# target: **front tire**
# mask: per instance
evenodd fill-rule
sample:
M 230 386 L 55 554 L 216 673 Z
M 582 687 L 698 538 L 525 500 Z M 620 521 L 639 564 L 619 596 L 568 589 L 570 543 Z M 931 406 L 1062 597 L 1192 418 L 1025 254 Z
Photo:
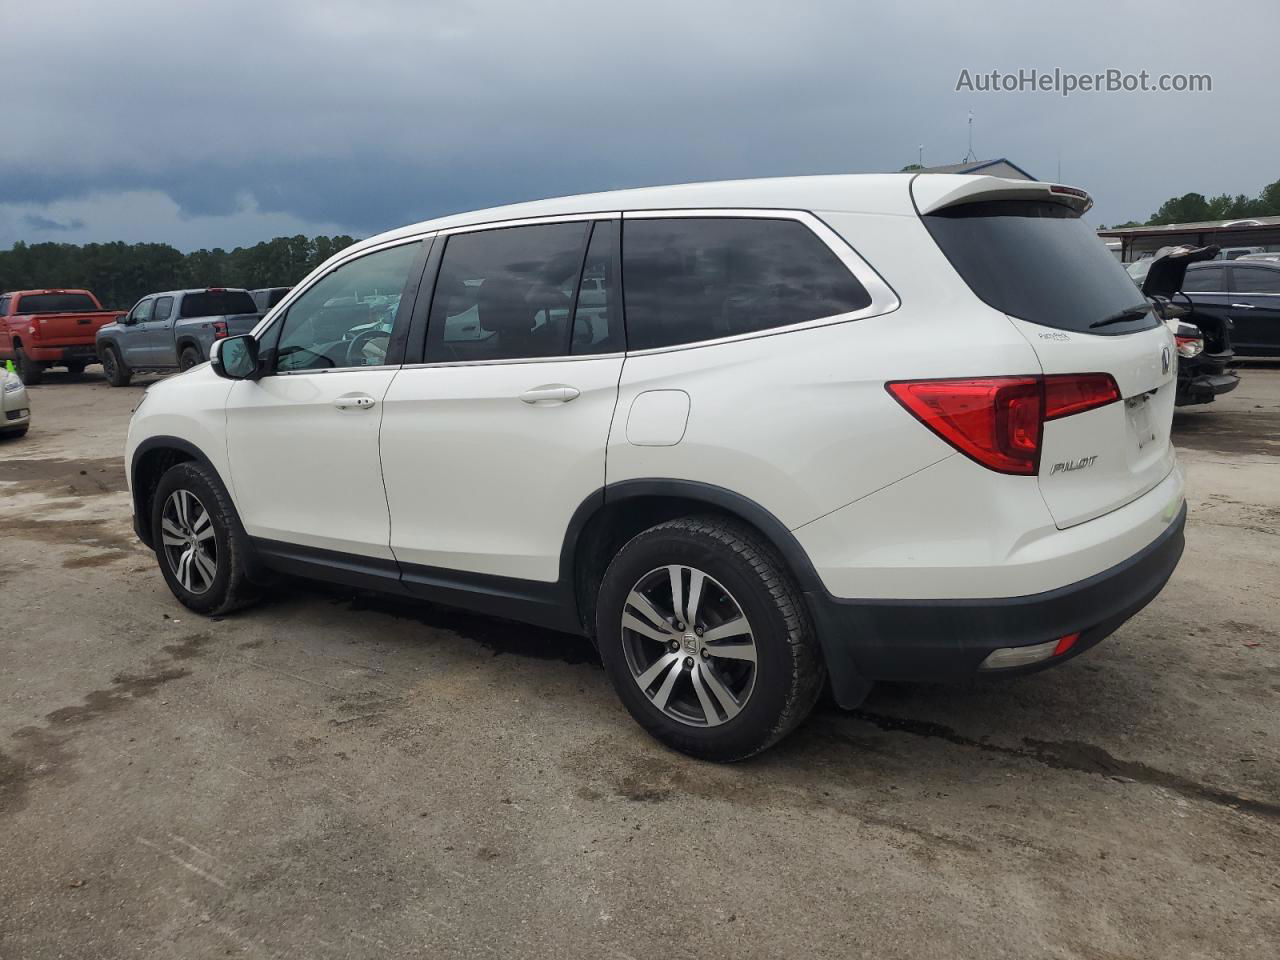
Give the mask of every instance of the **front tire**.
M 101 362 L 104 373 L 111 386 L 116 387 L 128 386 L 132 377 L 132 373 L 120 357 L 115 347 L 107 345 L 102 351 Z
M 20 345 L 15 350 L 15 359 L 18 375 L 25 385 L 35 385 L 41 382 L 45 367 L 43 363 L 31 360 Z
M 151 530 L 153 544 L 162 573 L 172 593 L 183 605 L 196 612 L 207 615 L 224 614 L 244 606 L 256 599 L 256 591 L 248 576 L 249 543 L 225 489 L 218 478 L 208 468 L 193 462 L 184 462 L 171 467 L 162 477 L 156 489 L 151 507 Z
M 826 679 L 824 665 L 801 593 L 775 551 L 747 526 L 715 516 L 672 520 L 642 532 L 624 546 L 609 565 L 600 587 L 596 616 L 597 641 L 607 674 L 629 712 L 652 736 L 672 748 L 698 758 L 723 762 L 745 759 L 771 746 L 798 726 L 810 713 Z

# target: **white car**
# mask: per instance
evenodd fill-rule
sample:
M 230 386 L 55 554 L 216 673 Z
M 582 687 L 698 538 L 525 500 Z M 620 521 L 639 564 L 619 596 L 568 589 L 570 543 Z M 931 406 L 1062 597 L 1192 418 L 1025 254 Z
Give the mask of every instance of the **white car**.
M 839 704 L 855 707 L 875 680 L 933 680 L 1033 670 L 1064 661 L 1098 642 L 1157 595 L 1182 554 L 1184 486 L 1170 438 L 1175 386 L 1174 337 L 1082 219 L 1089 197 L 1075 188 L 987 177 L 928 174 L 818 177 L 697 184 L 565 198 L 453 216 L 392 231 L 348 247 L 296 286 L 250 335 L 222 340 L 210 363 L 151 387 L 131 422 L 126 455 L 138 535 L 155 550 L 169 589 L 190 609 L 211 615 L 254 598 L 267 571 L 282 571 L 459 606 L 592 637 L 621 700 L 643 727 L 668 745 L 705 759 L 743 759 L 775 742 L 805 719 L 827 679 Z M 391 330 L 368 329 L 352 293 L 398 286 L 403 291 Z
M 22 380 L 14 373 L 8 371 L 4 365 L 0 365 L 0 438 L 22 436 L 28 432 L 31 418 L 28 394 Z

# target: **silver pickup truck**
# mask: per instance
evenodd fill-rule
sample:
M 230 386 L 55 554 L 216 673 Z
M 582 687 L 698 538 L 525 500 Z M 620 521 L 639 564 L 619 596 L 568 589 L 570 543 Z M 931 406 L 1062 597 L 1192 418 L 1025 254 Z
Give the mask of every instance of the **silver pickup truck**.
M 233 288 L 205 288 L 154 293 L 144 297 L 118 322 L 101 327 L 96 336 L 97 353 L 109 382 L 114 386 L 126 386 L 134 373 L 188 369 L 208 359 L 211 346 L 216 340 L 250 332 L 262 316 L 248 290 Z

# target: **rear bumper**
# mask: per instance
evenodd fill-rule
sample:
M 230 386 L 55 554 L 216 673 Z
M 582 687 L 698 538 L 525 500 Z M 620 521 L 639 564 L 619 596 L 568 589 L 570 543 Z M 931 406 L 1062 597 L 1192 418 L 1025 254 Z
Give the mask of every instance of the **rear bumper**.
M 1204 373 L 1179 381 L 1176 400 L 1177 406 L 1210 402 L 1217 396 L 1234 390 L 1239 384 L 1240 380 L 1239 376 L 1233 373 Z
M 87 363 L 98 362 L 95 344 L 79 345 L 51 346 L 41 346 L 37 344 L 23 344 L 23 350 L 32 361 L 55 364 L 80 361 Z
M 855 705 L 869 681 L 943 681 L 975 676 L 986 657 L 998 649 L 1042 644 L 1077 632 L 1081 635 L 1069 651 L 1031 666 L 998 671 L 1002 673 L 1032 672 L 1067 660 L 1102 640 L 1150 602 L 1168 581 L 1184 550 L 1185 502 L 1174 520 L 1153 542 L 1115 566 L 1068 586 L 1031 595 L 998 599 L 880 600 L 845 600 L 809 592 L 808 597 L 828 658 L 836 699 L 843 704 Z

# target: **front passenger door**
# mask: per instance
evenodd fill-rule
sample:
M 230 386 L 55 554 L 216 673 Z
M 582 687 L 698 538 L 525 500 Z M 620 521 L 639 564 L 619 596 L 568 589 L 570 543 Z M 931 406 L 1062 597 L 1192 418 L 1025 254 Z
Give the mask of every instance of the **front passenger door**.
M 147 363 L 156 366 L 176 366 L 173 325 L 174 303 L 174 296 L 160 296 L 155 299 L 150 319 L 143 325 L 146 331 L 143 339 Z
M 403 354 L 402 335 L 422 271 L 425 239 L 417 238 L 354 257 L 337 265 L 303 292 L 260 338 L 259 357 L 266 371 L 259 379 L 234 382 L 227 401 L 227 439 L 232 483 L 243 525 L 251 537 L 272 542 L 258 545 L 266 552 L 383 575 L 395 572 L 389 544 L 389 519 L 378 449 L 383 397 L 396 374 Z M 350 563 L 351 555 L 372 559 L 370 563 Z
M 147 325 L 151 318 L 154 305 L 154 298 L 146 297 L 139 301 L 126 317 L 126 328 L 120 339 L 124 362 L 128 367 L 144 368 L 148 365 L 150 356 L 149 333 Z

